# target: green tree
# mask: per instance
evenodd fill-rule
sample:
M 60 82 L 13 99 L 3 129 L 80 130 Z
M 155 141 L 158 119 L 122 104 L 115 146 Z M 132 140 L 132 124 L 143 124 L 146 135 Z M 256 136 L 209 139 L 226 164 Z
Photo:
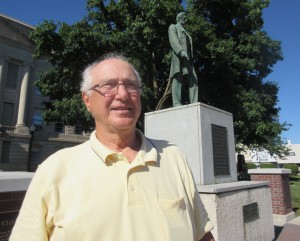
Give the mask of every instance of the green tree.
M 59 119 L 72 126 L 76 121 L 82 123 L 85 130 L 89 130 L 91 126 L 90 117 L 88 122 L 84 120 L 89 115 L 85 112 L 78 95 L 80 79 L 80 73 L 86 64 L 93 61 L 105 53 L 112 51 L 122 52 L 133 62 L 140 72 L 143 80 L 143 111 L 147 112 L 154 109 L 167 83 L 170 59 L 170 52 L 167 34 L 169 24 L 175 21 L 175 17 L 178 12 L 183 11 L 182 1 L 174 0 L 151 0 L 138 1 L 130 0 L 110 1 L 88 0 L 87 5 L 88 15 L 81 21 L 71 26 L 64 23 L 44 22 L 38 26 L 31 36 L 36 45 L 35 57 L 45 56 L 53 67 L 48 71 L 42 74 L 36 84 L 41 90 L 42 94 L 49 97 L 44 116 L 45 120 L 52 121 Z M 76 107 L 76 102 L 80 107 Z
M 171 53 L 167 34 L 169 25 L 175 22 L 177 13 L 184 10 L 182 1 L 174 0 L 105 0 L 87 0 L 88 15 L 78 22 L 70 26 L 64 23 L 55 23 L 51 21 L 46 21 L 39 25 L 31 36 L 36 45 L 36 57 L 45 56 L 52 66 L 47 72 L 41 74 L 36 84 L 41 90 L 42 94 L 49 97 L 49 102 L 45 103 L 46 109 L 44 116 L 47 121 L 62 121 L 69 125 L 81 123 L 86 131 L 93 127 L 91 119 L 80 101 L 79 86 L 81 78 L 80 74 L 85 65 L 93 61 L 106 52 L 113 51 L 123 52 L 137 67 L 141 74 L 143 82 L 143 108 L 145 112 L 154 110 L 165 91 L 168 81 Z M 264 80 L 272 70 L 273 65 L 283 58 L 279 41 L 272 40 L 263 29 L 262 10 L 269 5 L 269 0 L 195 0 L 186 2 L 186 10 L 188 14 L 187 29 L 193 37 L 196 60 L 195 65 L 200 84 L 200 101 L 233 113 L 236 138 L 236 142 L 249 146 L 256 146 L 268 148 L 272 153 L 278 154 L 284 150 L 280 136 L 282 131 L 288 127 L 286 123 L 280 124 L 278 119 L 279 109 L 277 105 L 278 84 Z M 160 108 L 171 107 L 171 102 L 168 93 L 160 104 Z
M 107 51 L 104 50 L 109 50 L 109 46 L 103 39 L 103 35 L 93 30 L 87 20 L 83 20 L 71 26 L 64 23 L 55 24 L 53 21 L 46 21 L 39 25 L 31 35 L 36 45 L 35 57 L 45 57 L 52 66 L 48 71 L 40 73 L 36 84 L 39 88 L 43 96 L 48 96 L 50 100 L 44 103 L 46 108 L 43 114 L 46 121 L 60 121 L 70 125 L 82 124 L 85 130 L 89 130 L 94 124 L 92 119 L 85 109 L 81 100 L 80 90 L 81 72 L 83 67 Z
M 233 113 L 236 143 L 241 143 L 250 148 L 266 148 L 271 154 L 275 153 L 279 155 L 286 152 L 285 144 L 281 139 L 281 133 L 289 128 L 288 124 L 279 122 L 278 92 L 279 88 L 277 82 L 266 81 L 266 77 L 272 72 L 272 67 L 283 58 L 279 41 L 272 40 L 263 29 L 262 10 L 269 6 L 269 0 L 199 0 L 190 2 L 188 7 L 190 19 L 190 30 L 195 41 L 199 43 L 196 47 L 197 64 L 199 72 L 200 86 L 202 90 L 201 101 Z

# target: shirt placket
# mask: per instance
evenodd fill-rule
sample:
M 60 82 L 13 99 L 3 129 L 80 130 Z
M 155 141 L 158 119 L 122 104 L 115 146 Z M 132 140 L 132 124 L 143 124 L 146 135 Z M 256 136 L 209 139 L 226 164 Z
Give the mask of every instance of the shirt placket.
M 128 205 L 130 206 L 135 205 L 139 205 L 143 204 L 143 201 L 140 188 L 138 182 L 137 173 L 133 170 L 135 170 L 139 167 L 129 168 L 127 175 L 127 185 L 128 201 Z

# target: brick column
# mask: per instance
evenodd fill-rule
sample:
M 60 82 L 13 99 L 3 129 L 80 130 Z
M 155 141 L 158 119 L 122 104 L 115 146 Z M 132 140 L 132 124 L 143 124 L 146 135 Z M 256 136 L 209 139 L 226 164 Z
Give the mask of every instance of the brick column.
M 279 225 L 279 226 L 283 225 L 295 217 L 293 210 L 291 199 L 291 195 L 289 183 L 289 174 L 292 172 L 288 169 L 270 168 L 262 169 L 251 169 L 247 172 L 250 174 L 252 181 L 268 181 L 271 192 L 272 204 L 274 223 Z

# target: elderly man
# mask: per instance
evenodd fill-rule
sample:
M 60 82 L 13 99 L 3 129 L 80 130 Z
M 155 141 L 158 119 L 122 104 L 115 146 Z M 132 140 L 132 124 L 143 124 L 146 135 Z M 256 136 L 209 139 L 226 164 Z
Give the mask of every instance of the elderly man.
M 139 75 L 133 66 L 123 57 L 119 55 L 111 55 L 88 66 L 83 73 L 82 92 L 82 97 L 87 109 L 95 119 L 96 129 L 91 135 L 89 141 L 77 146 L 59 151 L 51 156 L 39 166 L 26 195 L 25 199 L 11 236 L 10 241 L 115 241 L 119 240 L 138 241 L 177 241 L 199 240 L 212 228 L 211 224 L 202 205 L 184 156 L 178 148 L 163 141 L 147 139 L 135 126 L 141 112 L 140 93 L 141 83 Z
M 192 40 L 191 36 L 187 33 L 183 26 L 186 22 L 186 15 L 183 11 L 176 16 L 177 25 L 171 24 L 168 31 L 169 39 L 170 44 L 172 49 L 172 59 L 169 78 L 172 80 L 172 99 L 174 107 L 182 105 L 182 86 L 188 87 L 189 99 L 190 103 L 198 102 L 198 81 L 193 65 L 193 51 Z

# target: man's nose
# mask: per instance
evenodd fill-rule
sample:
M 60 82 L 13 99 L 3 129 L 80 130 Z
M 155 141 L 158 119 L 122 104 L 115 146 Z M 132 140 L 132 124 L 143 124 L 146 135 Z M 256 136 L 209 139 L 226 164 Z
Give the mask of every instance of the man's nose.
M 119 83 L 117 90 L 116 97 L 119 97 L 124 98 L 124 97 L 128 98 L 129 93 L 128 92 L 126 89 L 125 85 L 122 83 L 120 85 Z

